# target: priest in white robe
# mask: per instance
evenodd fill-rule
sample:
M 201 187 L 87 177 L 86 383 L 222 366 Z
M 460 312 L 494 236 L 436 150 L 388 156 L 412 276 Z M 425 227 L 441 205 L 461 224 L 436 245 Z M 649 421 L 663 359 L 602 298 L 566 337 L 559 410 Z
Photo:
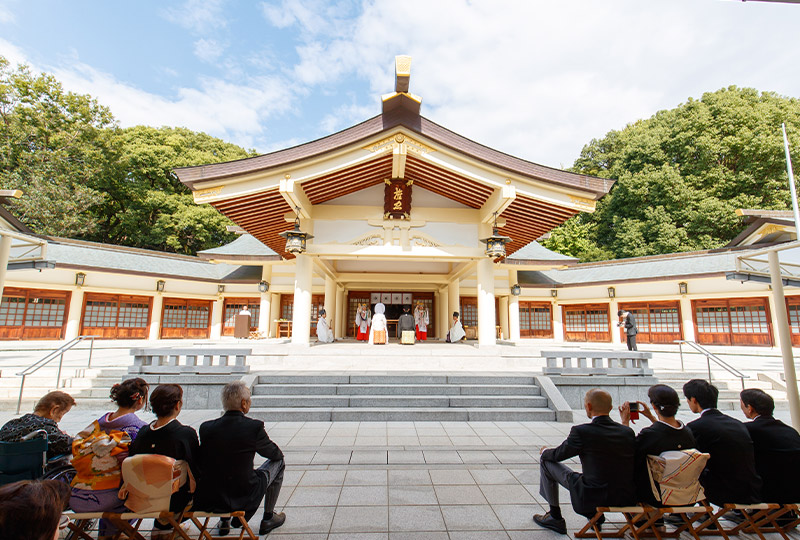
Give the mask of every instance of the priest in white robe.
M 454 343 L 459 341 L 465 337 L 465 332 L 461 323 L 459 319 L 459 312 L 453 312 L 453 325 L 449 331 L 447 335 L 446 342 Z
M 324 309 L 320 309 L 318 313 L 317 330 L 318 341 L 321 343 L 332 343 L 334 340 L 334 335 L 326 316 L 326 312 Z

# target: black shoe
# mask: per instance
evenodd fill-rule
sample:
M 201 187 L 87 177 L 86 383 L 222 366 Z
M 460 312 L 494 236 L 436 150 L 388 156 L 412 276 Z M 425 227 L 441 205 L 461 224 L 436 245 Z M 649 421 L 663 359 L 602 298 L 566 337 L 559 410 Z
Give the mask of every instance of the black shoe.
M 274 512 L 272 518 L 267 520 L 263 519 L 261 521 L 259 529 L 259 535 L 263 535 L 267 534 L 271 531 L 283 525 L 286 519 L 285 513 Z
M 220 518 L 220 519 L 214 531 L 213 536 L 227 536 L 230 532 L 230 518 Z
M 549 512 L 542 515 L 537 514 L 533 516 L 534 522 L 540 526 L 566 536 L 567 532 L 566 522 L 563 518 L 557 519 L 551 516 Z

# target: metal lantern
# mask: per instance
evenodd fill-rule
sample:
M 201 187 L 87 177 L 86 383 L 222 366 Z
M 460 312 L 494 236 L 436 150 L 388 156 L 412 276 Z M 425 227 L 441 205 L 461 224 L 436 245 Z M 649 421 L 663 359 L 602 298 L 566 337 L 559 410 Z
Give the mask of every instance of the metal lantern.
M 484 239 L 480 239 L 480 241 L 486 244 L 485 252 L 487 256 L 493 259 L 498 258 L 506 257 L 506 250 L 505 245 L 511 241 L 511 238 L 506 236 L 500 235 L 497 225 L 497 212 L 494 212 L 494 218 L 493 231 L 491 236 Z
M 86 274 L 82 272 L 77 272 L 79 273 L 76 273 L 75 283 L 77 287 L 81 287 L 85 284 Z
M 607 289 L 609 299 L 610 298 L 615 298 L 615 288 L 613 287 L 608 287 L 608 291 Z
M 510 291 L 512 296 L 520 296 L 521 294 L 521 288 L 519 284 L 516 284 L 511 287 L 511 291 Z
M 296 210 L 296 217 L 293 230 L 285 231 L 278 234 L 282 237 L 286 239 L 286 252 L 296 255 L 304 253 L 306 250 L 306 241 L 313 238 L 313 236 L 300 230 L 299 217 L 299 206 Z
M 225 290 L 225 285 L 221 284 L 219 284 L 218 287 L 218 293 L 223 294 Z
M 557 289 L 551 289 L 550 291 L 551 297 L 556 298 L 558 294 L 558 293 Z
M 259 292 L 264 293 L 268 292 L 269 288 L 269 284 L 267 281 L 263 280 L 259 282 L 258 287 Z
M 685 282 L 681 282 L 678 284 L 679 288 L 679 294 L 684 295 L 688 294 L 688 284 Z
M 159 292 L 163 292 L 165 289 L 165 281 L 163 280 L 158 280 L 156 283 L 156 290 Z

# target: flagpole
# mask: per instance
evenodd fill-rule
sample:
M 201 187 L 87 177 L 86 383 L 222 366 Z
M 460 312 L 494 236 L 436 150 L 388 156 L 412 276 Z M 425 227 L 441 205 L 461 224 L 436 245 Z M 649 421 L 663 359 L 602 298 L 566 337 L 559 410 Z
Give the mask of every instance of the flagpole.
M 798 208 L 798 204 L 794 181 L 792 165 L 785 125 L 785 123 L 782 123 L 782 130 L 785 152 L 788 176 L 789 176 L 789 182 L 794 218 L 795 223 L 796 239 L 800 233 L 800 211 Z

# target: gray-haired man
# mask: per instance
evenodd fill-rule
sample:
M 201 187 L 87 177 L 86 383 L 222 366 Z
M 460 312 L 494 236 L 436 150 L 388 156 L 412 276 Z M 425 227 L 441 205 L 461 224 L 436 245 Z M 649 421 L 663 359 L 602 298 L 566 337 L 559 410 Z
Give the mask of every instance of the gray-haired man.
M 243 510 L 247 521 L 256 513 L 263 497 L 264 501 L 264 516 L 260 523 L 259 534 L 265 535 L 285 522 L 285 514 L 273 512 L 283 481 L 284 465 L 283 454 L 278 446 L 271 441 L 265 430 L 263 421 L 246 417 L 251 405 L 250 390 L 241 380 L 226 384 L 222 392 L 222 401 L 225 412 L 223 416 L 203 423 L 200 428 L 200 477 L 194 500 L 194 508 L 219 513 Z M 222 536 L 229 534 L 231 525 L 227 519 L 221 519 L 215 535 Z M 259 467 L 254 470 L 254 457 L 256 453 L 268 459 Z M 241 525 L 234 520 L 233 526 Z

